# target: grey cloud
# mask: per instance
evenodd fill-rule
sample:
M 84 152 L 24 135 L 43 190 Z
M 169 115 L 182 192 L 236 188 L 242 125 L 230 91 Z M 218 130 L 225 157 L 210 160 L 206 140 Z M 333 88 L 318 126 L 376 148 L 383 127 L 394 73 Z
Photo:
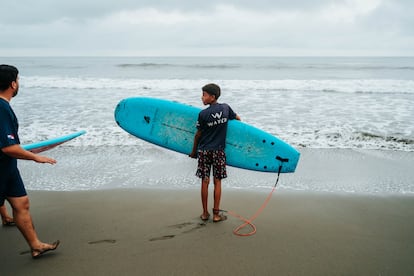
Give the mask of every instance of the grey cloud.
M 226 49 L 241 49 L 239 53 L 228 50 L 227 54 L 239 54 L 255 52 L 261 54 L 260 49 L 265 49 L 277 55 L 280 48 L 284 53 L 291 49 L 296 53 L 318 52 L 353 53 L 390 52 L 395 53 L 401 50 L 404 54 L 413 53 L 414 1 L 404 0 L 380 0 L 380 5 L 374 9 L 348 16 L 347 12 L 352 12 L 352 5 L 371 2 L 356 1 L 322 0 L 311 1 L 303 0 L 281 0 L 183 1 L 173 0 L 169 1 L 131 0 L 108 1 L 76 0 L 61 2 L 54 0 L 19 0 L 2 3 L 2 11 L 7 10 L 0 19 L 0 28 L 3 37 L 9 37 L 0 44 L 0 54 L 10 52 L 21 52 L 25 54 L 31 49 L 48 54 L 52 48 L 61 53 L 95 54 L 109 51 L 123 54 L 126 50 L 137 53 L 148 52 L 164 53 L 164 49 L 179 49 L 181 53 L 191 52 L 203 54 L 203 50 L 212 49 L 218 53 L 225 54 Z M 345 8 L 344 20 L 335 21 L 335 10 Z M 148 10 L 155 11 L 155 16 L 147 14 Z
M 0 24 L 10 25 L 15 24 L 36 24 L 54 21 L 64 18 L 82 20 L 104 16 L 118 11 L 148 8 L 154 8 L 163 11 L 179 10 L 184 11 L 196 11 L 208 13 L 219 5 L 229 5 L 244 9 L 269 11 L 270 10 L 315 10 L 333 0 L 318 0 L 314 1 L 294 0 L 287 1 L 281 0 L 242 0 L 224 1 L 220 0 L 202 1 L 194 1 L 190 0 L 186 1 L 174 0 L 155 1 L 149 0 L 122 0 L 112 1 L 90 0 L 81 1 L 81 0 L 64 1 L 48 0 L 20 0 L 18 1 L 9 1 L 2 3 L 2 10 L 5 11 L 0 18 Z

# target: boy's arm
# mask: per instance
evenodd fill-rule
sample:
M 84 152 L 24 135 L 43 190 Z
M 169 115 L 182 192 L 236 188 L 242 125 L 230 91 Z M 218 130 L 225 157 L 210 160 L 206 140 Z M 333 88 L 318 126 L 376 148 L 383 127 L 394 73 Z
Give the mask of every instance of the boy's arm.
M 189 157 L 193 158 L 197 158 L 197 151 L 199 140 L 201 136 L 201 131 L 199 130 L 197 130 L 196 135 L 195 133 L 193 147 L 192 151 L 189 155 Z

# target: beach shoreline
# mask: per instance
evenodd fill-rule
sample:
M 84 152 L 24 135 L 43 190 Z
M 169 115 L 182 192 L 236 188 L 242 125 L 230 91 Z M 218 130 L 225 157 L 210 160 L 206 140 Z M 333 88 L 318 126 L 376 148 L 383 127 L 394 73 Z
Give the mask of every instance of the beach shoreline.
M 145 189 L 113 189 L 95 191 L 29 191 L 33 217 L 39 237 L 46 241 L 62 240 L 57 251 L 48 253 L 40 260 L 32 260 L 25 242 L 16 228 L 3 227 L 1 235 L 1 258 L 7 265 L 2 267 L 2 275 L 69 275 L 212 275 L 409 275 L 414 273 L 412 258 L 414 251 L 414 195 L 365 195 L 310 192 L 276 191 L 263 212 L 254 222 L 258 233 L 249 237 L 240 237 L 233 234 L 232 230 L 241 224 L 240 220 L 230 217 L 226 222 L 201 224 L 199 217 L 201 209 L 198 189 L 181 190 Z M 223 190 L 222 207 L 246 217 L 252 216 L 264 201 L 266 194 L 261 192 Z
M 196 161 L 184 156 L 149 145 L 145 148 L 132 146 L 105 148 L 104 154 L 111 158 L 103 158 L 99 147 L 86 147 L 80 155 L 78 147 L 59 147 L 47 153 L 59 161 L 56 166 L 41 165 L 31 162 L 20 162 L 19 166 L 29 194 L 33 219 L 40 239 L 50 242 L 61 240 L 59 248 L 37 260 L 31 259 L 26 242 L 16 228 L 2 227 L 0 238 L 0 257 L 7 265 L 1 268 L 2 275 L 248 275 L 414 275 L 412 260 L 414 253 L 414 196 L 412 189 L 414 153 L 373 150 L 329 149 L 302 149 L 298 168 L 294 174 L 282 174 L 278 185 L 266 207 L 253 223 L 257 228 L 256 234 L 246 237 L 238 237 L 232 231 L 244 222 L 230 215 L 227 221 L 218 223 L 208 222 L 203 224 L 199 217 L 202 209 L 199 190 L 200 180 L 194 176 Z M 249 218 L 263 205 L 275 182 L 277 174 L 257 173 L 228 167 L 229 178 L 224 181 L 221 208 Z M 79 187 L 84 189 L 48 191 L 62 184 L 67 188 Z M 212 206 L 213 185 L 210 185 L 209 207 Z M 46 190 L 29 188 L 38 182 Z M 255 185 L 256 189 L 251 186 L 237 186 L 244 183 Z M 91 185 L 102 183 L 98 188 Z

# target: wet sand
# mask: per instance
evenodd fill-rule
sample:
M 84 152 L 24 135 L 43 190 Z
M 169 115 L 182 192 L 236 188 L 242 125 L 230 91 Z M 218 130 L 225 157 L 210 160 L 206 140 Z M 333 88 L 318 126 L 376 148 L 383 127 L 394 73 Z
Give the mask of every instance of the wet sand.
M 198 190 L 118 189 L 113 190 L 66 192 L 29 191 L 33 216 L 39 236 L 45 241 L 61 240 L 61 247 L 37 260 L 31 259 L 26 243 L 16 228 L 2 228 L 0 238 L 1 242 L 2 275 L 311 275 L 414 275 L 412 257 L 414 253 L 414 196 L 375 196 L 344 194 L 276 191 L 265 210 L 254 222 L 258 233 L 249 237 L 240 237 L 233 234 L 233 229 L 240 225 L 241 221 L 232 217 L 221 223 L 208 222 L 203 225 L 199 217 L 201 208 Z M 247 191 L 223 190 L 222 207 L 247 217 L 251 216 L 261 205 L 268 194 Z

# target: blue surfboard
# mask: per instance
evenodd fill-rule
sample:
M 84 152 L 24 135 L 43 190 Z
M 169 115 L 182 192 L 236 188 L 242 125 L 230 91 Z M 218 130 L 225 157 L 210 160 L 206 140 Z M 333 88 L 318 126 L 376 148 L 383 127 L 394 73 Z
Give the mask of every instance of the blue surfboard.
M 127 132 L 139 138 L 162 147 L 184 154 L 190 154 L 192 150 L 198 115 L 201 109 L 196 107 L 170 101 L 160 99 L 140 97 L 122 99 L 117 106 L 114 113 L 115 119 L 118 125 Z M 281 172 L 287 173 L 295 171 L 299 159 L 300 153 L 290 145 L 278 138 L 264 131 L 237 120 L 231 120 L 228 124 L 228 130 L 226 140 L 226 147 L 227 165 L 250 170 L 266 172 L 278 172 L 280 164 L 282 167 Z
M 73 139 L 86 133 L 87 132 L 83 130 L 78 132 L 77 132 L 63 136 L 43 141 L 24 145 L 22 145 L 22 148 L 31 152 L 36 153 L 42 152 L 53 148 L 59 145 L 69 141 Z

